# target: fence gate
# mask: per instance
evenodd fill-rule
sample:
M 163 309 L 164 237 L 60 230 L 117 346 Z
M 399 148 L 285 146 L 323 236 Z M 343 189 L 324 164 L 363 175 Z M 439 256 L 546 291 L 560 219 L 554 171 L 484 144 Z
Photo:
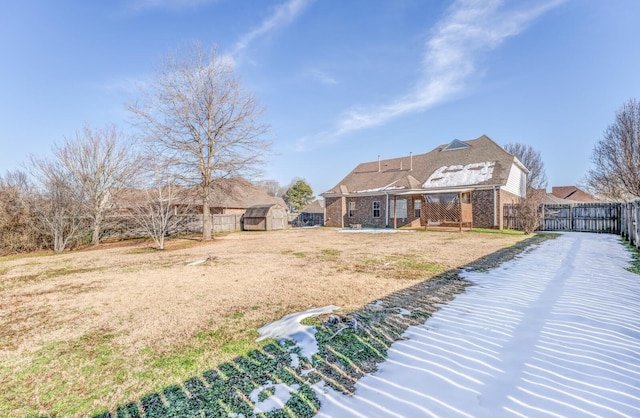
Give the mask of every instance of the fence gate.
M 572 220 L 572 209 L 571 205 L 550 205 L 544 204 L 542 208 L 543 220 L 543 225 L 541 229 L 547 231 L 570 231 L 573 229 Z

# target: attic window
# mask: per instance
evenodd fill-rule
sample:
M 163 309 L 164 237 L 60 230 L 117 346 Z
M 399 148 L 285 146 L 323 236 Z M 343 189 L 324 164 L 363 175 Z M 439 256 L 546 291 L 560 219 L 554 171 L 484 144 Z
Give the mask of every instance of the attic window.
M 443 151 L 451 150 L 462 149 L 470 148 L 470 145 L 464 142 L 457 139 L 454 139 L 451 143 L 444 148 Z

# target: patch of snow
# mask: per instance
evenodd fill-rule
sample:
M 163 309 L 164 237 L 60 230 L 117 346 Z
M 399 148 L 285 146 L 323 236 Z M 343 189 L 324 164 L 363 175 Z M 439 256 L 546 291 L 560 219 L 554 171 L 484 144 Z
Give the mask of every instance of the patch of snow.
M 465 272 L 463 276 L 475 284 L 432 315 L 423 325 L 411 327 L 402 335 L 407 339 L 395 342 L 388 352 L 387 360 L 380 364 L 376 373 L 364 377 L 356 383 L 354 396 L 344 395 L 329 388 L 323 382 L 313 385 L 322 405 L 317 417 L 389 417 L 445 416 L 468 417 L 525 416 L 617 416 L 640 417 L 640 289 L 637 275 L 626 270 L 631 257 L 616 236 L 604 234 L 568 233 L 556 239 L 544 242 L 521 258 L 515 259 L 487 272 Z
M 292 357 L 291 366 L 293 369 L 298 368 L 300 365 L 300 360 L 298 355 L 294 353 L 291 353 L 291 359 Z
M 349 228 L 347 229 L 341 229 L 337 232 L 342 233 L 402 233 L 415 232 L 415 230 L 406 230 L 387 228 L 371 228 L 353 229 Z
M 464 165 L 444 166 L 437 169 L 427 180 L 423 185 L 424 188 L 455 187 L 470 185 L 476 185 L 491 179 L 496 162 L 483 162 Z
M 306 376 L 312 372 L 316 370 L 315 366 L 314 368 L 302 370 L 300 373 L 301 376 Z
M 185 266 L 194 266 L 203 264 L 210 260 L 207 258 L 205 259 L 197 260 L 189 263 Z
M 268 382 L 266 384 L 253 390 L 248 398 L 255 404 L 253 412 L 254 414 L 267 413 L 277 409 L 281 409 L 291 397 L 291 393 L 297 392 L 299 389 L 299 384 L 294 384 L 290 386 L 283 383 L 275 384 Z M 275 391 L 273 395 L 260 402 L 259 400 L 259 396 L 262 390 L 272 389 Z
M 398 315 L 402 316 L 402 317 L 411 315 L 411 312 L 408 310 L 401 307 L 397 307 L 394 309 L 398 310 Z
M 371 304 L 367 304 L 367 307 L 373 308 L 377 308 L 379 309 L 383 308 L 383 302 L 380 300 L 376 301 L 376 302 Z
M 382 187 L 370 189 L 354 191 L 354 193 L 361 193 L 378 192 L 388 190 L 398 190 L 403 189 L 406 187 L 394 186 L 392 185 L 398 182 L 398 180 L 397 180 L 387 185 Z
M 289 314 L 285 316 L 280 320 L 269 323 L 258 329 L 260 336 L 256 341 L 260 341 L 269 338 L 274 338 L 280 340 L 284 340 L 289 339 L 294 340 L 301 349 L 301 355 L 309 359 L 318 351 L 318 347 L 315 335 L 317 331 L 315 327 L 311 326 L 305 326 L 300 323 L 303 319 L 323 314 L 330 313 L 340 308 L 331 305 L 323 307 L 310 309 L 303 312 Z

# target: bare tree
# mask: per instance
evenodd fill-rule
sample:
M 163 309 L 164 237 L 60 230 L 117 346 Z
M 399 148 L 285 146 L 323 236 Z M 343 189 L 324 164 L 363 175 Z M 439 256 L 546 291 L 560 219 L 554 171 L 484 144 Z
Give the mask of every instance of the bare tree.
M 227 57 L 218 53 L 216 48 L 206 51 L 197 43 L 185 50 L 183 54 L 170 54 L 165 58 L 159 71 L 151 82 L 143 88 L 140 101 L 129 107 L 142 134 L 173 167 L 178 179 L 186 186 L 198 186 L 201 192 L 203 219 L 203 239 L 210 240 L 212 230 L 209 198 L 215 179 L 233 176 L 250 176 L 256 172 L 271 144 L 264 137 L 269 128 L 258 120 L 263 111 L 254 97 L 242 89 L 238 78 L 234 75 L 232 61 Z
M 0 254 L 5 253 L 11 253 L 31 251 L 39 248 L 38 234 L 34 234 L 32 226 L 33 221 L 31 208 L 27 199 L 29 191 L 29 181 L 27 175 L 21 171 L 15 171 L 13 172 L 7 172 L 4 176 L 0 176 Z
M 629 99 L 616 114 L 614 122 L 607 127 L 602 138 L 594 147 L 592 157 L 594 168 L 587 174 L 587 182 L 590 187 L 598 196 L 610 200 L 628 200 L 634 198 L 640 198 L 640 102 L 634 99 Z
M 34 227 L 43 234 L 51 238 L 54 251 L 58 253 L 64 251 L 71 241 L 78 238 L 82 232 L 85 224 L 82 209 L 83 199 L 78 185 L 73 183 L 73 178 L 67 170 L 56 162 L 31 156 L 31 169 L 36 181 L 35 187 L 29 192 L 29 202 L 34 213 Z
M 509 143 L 504 146 L 505 150 L 515 156 L 529 171 L 526 184 L 526 197 L 520 199 L 516 206 L 516 208 L 521 229 L 527 234 L 533 233 L 540 225 L 541 214 L 540 209 L 541 205 L 544 201 L 546 194 L 547 180 L 543 162 L 540 153 L 534 149 L 529 145 L 518 143 Z
M 53 151 L 58 163 L 62 165 L 73 178 L 83 197 L 83 202 L 87 215 L 91 222 L 92 238 L 92 244 L 96 245 L 100 243 L 101 234 L 104 228 L 105 216 L 117 194 L 132 184 L 139 166 L 139 159 L 135 154 L 133 142 L 122 134 L 115 126 L 111 125 L 101 129 L 95 129 L 85 126 L 81 131 L 77 131 L 74 138 L 67 138 L 62 146 L 55 146 Z
M 269 179 L 270 180 L 264 180 L 257 182 L 257 185 L 265 190 L 269 196 L 276 197 L 283 197 L 286 193 L 287 187 L 280 185 L 278 181 Z
M 155 164 L 150 170 L 151 180 L 144 189 L 130 190 L 127 207 L 129 213 L 144 233 L 154 241 L 160 250 L 164 250 L 165 237 L 169 235 L 171 231 L 178 229 L 185 221 L 185 215 L 189 213 L 191 198 L 188 194 L 187 189 L 177 186 L 166 168 Z
M 520 143 L 509 143 L 504 146 L 504 149 L 511 154 L 517 157 L 520 162 L 529 170 L 529 174 L 527 176 L 527 189 L 546 189 L 547 185 L 547 179 L 543 161 L 540 153 L 528 145 Z

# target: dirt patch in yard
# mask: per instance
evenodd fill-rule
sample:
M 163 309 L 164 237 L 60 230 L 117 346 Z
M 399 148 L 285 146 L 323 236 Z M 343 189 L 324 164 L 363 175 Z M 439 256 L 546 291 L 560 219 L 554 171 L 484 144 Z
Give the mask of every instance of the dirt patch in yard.
M 69 253 L 53 256 L 0 259 L 0 386 L 11 389 L 0 395 L 0 413 L 19 411 L 18 415 L 55 412 L 64 415 L 95 411 L 142 395 L 172 382 L 178 382 L 254 347 L 255 329 L 286 314 L 324 305 L 340 305 L 342 314 L 357 311 L 367 304 L 383 298 L 396 298 L 425 280 L 466 265 L 523 240 L 526 236 L 494 233 L 421 231 L 392 234 L 345 234 L 333 229 L 308 229 L 230 234 L 211 242 L 173 241 L 173 249 L 162 252 L 148 249 L 144 244 Z M 203 264 L 187 266 L 191 261 L 206 260 Z

